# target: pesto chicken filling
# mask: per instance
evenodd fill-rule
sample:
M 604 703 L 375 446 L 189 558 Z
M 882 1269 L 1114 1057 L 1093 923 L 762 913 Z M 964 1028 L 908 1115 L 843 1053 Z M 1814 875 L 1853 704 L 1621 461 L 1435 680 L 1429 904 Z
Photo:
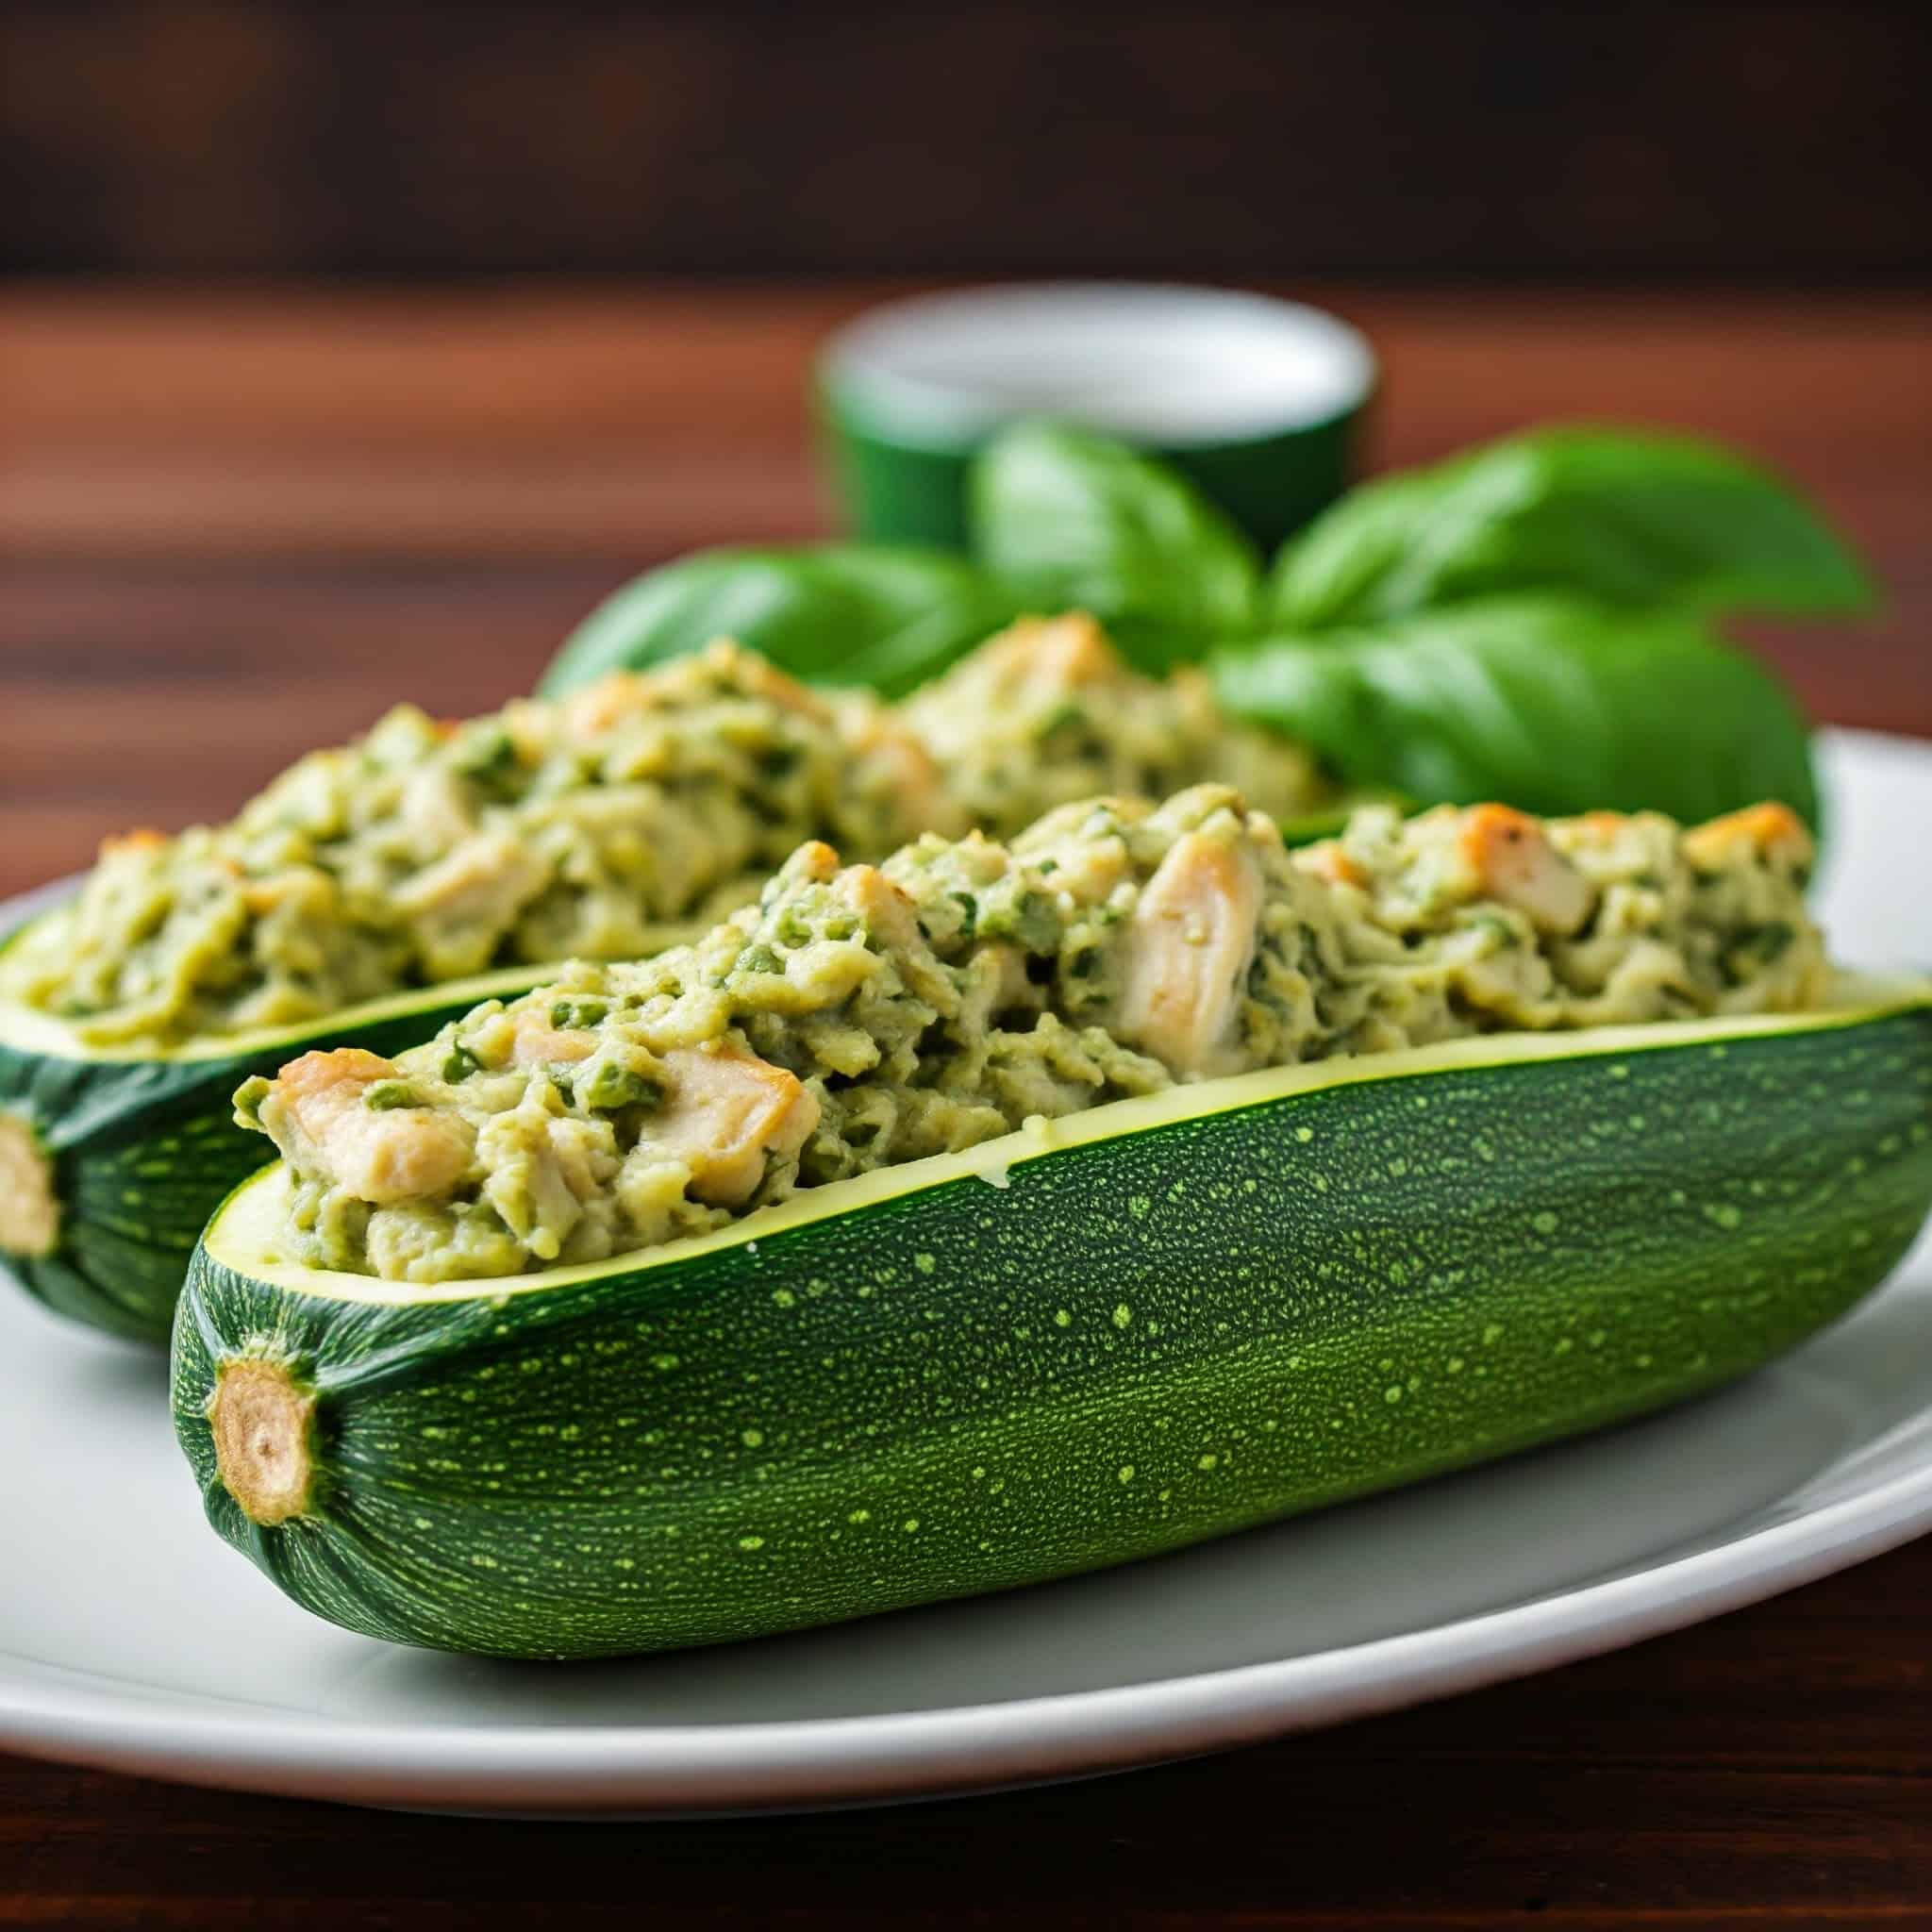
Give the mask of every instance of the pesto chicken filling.
M 1251 808 L 1288 821 L 1330 805 L 1335 795 L 1309 753 L 1273 733 L 1230 718 L 1221 709 L 1205 673 L 1184 665 L 1159 680 L 1132 674 L 1093 619 L 1079 613 L 1058 619 L 1024 621 L 965 658 L 948 673 L 905 701 L 898 716 L 941 767 L 944 789 L 970 824 L 998 837 L 1014 835 L 1057 806 L 1106 794 L 1160 799 L 1197 782 L 1221 782 L 1243 793 Z
M 279 1259 L 425 1284 L 599 1259 L 709 1229 L 801 1190 L 984 1141 L 1022 1125 L 1204 1077 L 1508 1028 L 1548 1028 L 1807 1008 L 1826 994 L 1823 946 L 1802 906 L 1811 844 L 1785 808 L 1765 806 L 1688 831 L 1658 816 L 1601 814 L 1544 824 L 1499 806 L 1440 809 L 1406 823 L 1385 809 L 1357 812 L 1340 840 L 1291 853 L 1274 824 L 1225 786 L 1203 785 L 1155 807 L 1109 798 L 1062 805 L 1013 840 L 920 838 L 883 862 L 844 866 L 824 842 L 804 844 L 751 905 L 696 941 L 639 964 L 575 964 L 553 984 L 510 1002 L 489 1001 L 393 1062 L 357 1048 L 308 1054 L 237 1092 L 238 1117 L 275 1141 L 293 1177 Z
M 520 701 L 494 714 L 449 726 L 402 706 L 354 744 L 306 757 L 225 825 L 111 840 L 75 901 L 36 924 L 0 958 L 0 996 L 68 1021 L 84 1042 L 166 1047 L 195 1038 L 298 1024 L 357 1003 L 516 964 L 635 958 L 703 932 L 748 899 L 801 841 L 826 840 L 855 858 L 878 858 L 924 830 L 1017 832 L 1046 804 L 1112 787 L 1164 792 L 1208 776 L 1234 775 L 1270 810 L 1305 811 L 1322 793 L 1307 755 L 1279 739 L 1226 725 L 1196 676 L 1155 681 L 1131 673 L 1090 619 L 1017 625 L 897 711 L 861 693 L 815 694 L 728 642 L 639 675 L 619 674 L 559 702 Z

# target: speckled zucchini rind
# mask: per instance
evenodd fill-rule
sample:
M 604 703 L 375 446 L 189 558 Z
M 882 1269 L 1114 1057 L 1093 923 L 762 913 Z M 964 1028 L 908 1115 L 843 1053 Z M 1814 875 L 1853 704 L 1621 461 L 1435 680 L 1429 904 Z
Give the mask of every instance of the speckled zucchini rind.
M 403 1642 L 511 1657 L 579 1657 L 743 1638 L 1066 1575 L 1128 1560 L 1651 1410 L 1749 1373 L 1840 1315 L 1886 1277 L 1932 1207 L 1932 987 L 1890 987 L 1807 1016 L 1486 1039 L 1174 1088 L 977 1148 L 814 1191 L 708 1237 L 569 1271 L 426 1290 L 258 1263 L 284 1183 L 273 1168 L 231 1195 L 196 1253 L 175 1326 L 175 1425 L 216 1528 L 308 1608 L 347 1627 Z

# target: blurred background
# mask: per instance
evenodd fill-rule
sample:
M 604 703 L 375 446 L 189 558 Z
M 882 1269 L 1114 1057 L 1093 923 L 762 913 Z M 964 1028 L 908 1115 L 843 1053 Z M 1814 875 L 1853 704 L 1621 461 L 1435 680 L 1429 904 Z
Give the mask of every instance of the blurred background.
M 684 5 L 170 3 L 153 0 L 12 0 L 2 28 L 6 246 L 14 267 L 42 273 L 420 277 L 540 274 L 717 276 L 1071 274 L 1618 278 L 1896 283 L 1932 263 L 1932 186 L 1924 126 L 1928 11 L 1912 4 L 1654 5 L 1200 4 L 1074 8 L 697 0 Z
M 811 534 L 827 521 L 810 446 L 806 387 L 813 347 L 836 321 L 901 288 L 1008 275 L 1132 273 L 1264 286 L 1333 306 L 1369 331 L 1385 361 L 1374 459 L 1410 462 L 1549 415 L 1653 421 L 1712 432 L 1780 464 L 1816 493 L 1873 558 L 1892 593 L 1880 622 L 1837 632 L 1754 633 L 1822 715 L 1932 733 L 1932 387 L 1927 372 L 1932 186 L 1924 128 L 1932 8 L 1879 6 L 1125 5 L 1106 8 L 754 4 L 364 6 L 288 1 L 16 0 L 0 13 L 0 373 L 8 425 L 0 454 L 0 891 L 82 863 L 107 829 L 223 811 L 301 747 L 353 731 L 399 695 L 460 713 L 525 685 L 578 614 L 633 570 L 700 542 Z

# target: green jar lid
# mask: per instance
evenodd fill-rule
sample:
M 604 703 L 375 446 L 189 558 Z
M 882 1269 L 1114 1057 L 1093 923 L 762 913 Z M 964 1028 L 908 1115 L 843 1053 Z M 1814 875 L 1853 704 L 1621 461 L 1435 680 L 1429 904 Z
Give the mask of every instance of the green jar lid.
M 1341 493 L 1355 477 L 1363 419 L 1376 384 L 1376 360 L 1364 336 L 1336 316 L 1307 306 L 1236 291 L 1163 284 L 1061 282 L 997 286 L 915 297 L 870 309 L 834 334 L 819 359 L 818 402 L 827 452 L 851 527 L 873 541 L 963 546 L 967 536 L 966 478 L 973 455 L 1001 425 L 1025 417 L 1071 421 L 1168 459 L 1189 475 L 1264 548 L 1272 548 Z

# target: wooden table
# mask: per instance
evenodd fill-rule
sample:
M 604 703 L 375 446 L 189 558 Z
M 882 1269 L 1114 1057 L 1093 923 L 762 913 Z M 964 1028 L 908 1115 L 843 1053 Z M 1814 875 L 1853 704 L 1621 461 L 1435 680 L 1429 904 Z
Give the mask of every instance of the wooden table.
M 1098 1783 L 874 1814 L 606 1829 L 396 1819 L 0 1760 L 0 1925 L 439 1927 L 510 1922 L 539 1905 L 577 1924 L 859 1927 L 908 1924 L 1353 1926 L 1932 1926 L 1932 1540 L 1753 1611 L 1527 1682 L 1334 1732 Z M 108 830 L 222 813 L 301 749 L 350 733 L 399 696 L 460 714 L 526 685 L 571 621 L 632 570 L 698 542 L 806 534 L 821 526 L 801 393 L 812 342 L 876 290 L 342 295 L 25 290 L 1 296 L 0 893 L 82 865 Z M 1800 476 L 1867 549 L 1892 591 L 1890 612 L 1869 627 L 1754 633 L 1824 718 L 1932 735 L 1932 400 L 1924 300 L 1376 293 L 1317 291 L 1368 326 L 1388 365 L 1380 456 L 1406 462 L 1552 414 L 1667 421 L 1733 438 Z

